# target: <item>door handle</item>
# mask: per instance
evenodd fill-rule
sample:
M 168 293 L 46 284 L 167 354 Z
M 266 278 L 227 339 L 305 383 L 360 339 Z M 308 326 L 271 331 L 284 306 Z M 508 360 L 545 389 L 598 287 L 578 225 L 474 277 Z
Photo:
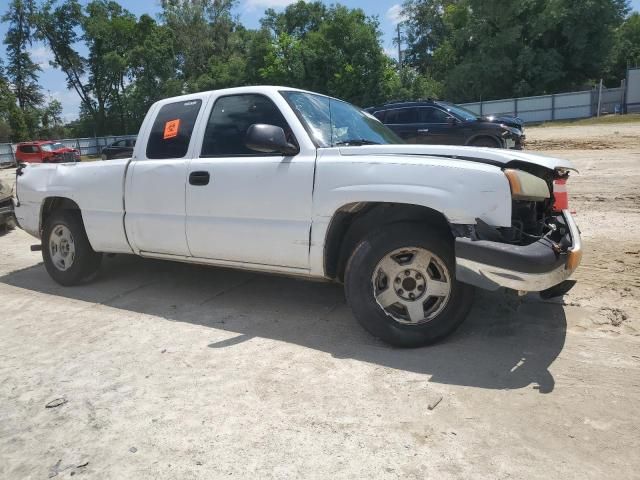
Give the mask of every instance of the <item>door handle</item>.
M 209 172 L 203 171 L 195 171 L 190 173 L 189 178 L 189 184 L 196 186 L 203 186 L 208 184 L 210 180 L 210 176 Z
M 429 129 L 418 129 L 417 132 L 420 133 L 428 133 L 429 131 Z

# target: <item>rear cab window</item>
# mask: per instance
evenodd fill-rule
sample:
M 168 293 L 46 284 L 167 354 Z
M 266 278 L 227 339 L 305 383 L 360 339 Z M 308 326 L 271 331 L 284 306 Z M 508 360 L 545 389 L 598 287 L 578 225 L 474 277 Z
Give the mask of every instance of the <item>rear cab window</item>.
M 150 159 L 178 159 L 186 156 L 197 117 L 202 104 L 202 99 L 192 99 L 163 105 L 159 110 L 154 121 L 149 137 L 146 150 L 146 157 Z

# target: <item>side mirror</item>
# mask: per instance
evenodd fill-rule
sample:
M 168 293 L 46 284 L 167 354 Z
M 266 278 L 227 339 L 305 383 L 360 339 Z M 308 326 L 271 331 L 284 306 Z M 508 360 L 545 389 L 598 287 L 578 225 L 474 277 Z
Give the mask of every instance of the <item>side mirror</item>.
M 447 122 L 449 126 L 454 126 L 458 124 L 460 122 L 455 118 L 450 116 L 450 117 L 447 118 Z
M 299 153 L 299 148 L 291 143 L 287 142 L 286 136 L 283 129 L 277 126 L 265 124 L 253 124 L 248 129 L 245 138 L 245 143 L 246 147 L 257 152 L 270 153 L 280 153 L 288 156 L 292 156 Z

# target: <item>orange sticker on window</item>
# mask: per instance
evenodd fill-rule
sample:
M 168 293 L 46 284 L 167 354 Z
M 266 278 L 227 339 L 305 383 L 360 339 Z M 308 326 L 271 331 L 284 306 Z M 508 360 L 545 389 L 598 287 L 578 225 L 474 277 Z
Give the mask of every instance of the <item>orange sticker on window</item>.
M 180 118 L 175 120 L 167 121 L 165 124 L 163 138 L 164 140 L 176 137 L 178 134 L 180 122 Z

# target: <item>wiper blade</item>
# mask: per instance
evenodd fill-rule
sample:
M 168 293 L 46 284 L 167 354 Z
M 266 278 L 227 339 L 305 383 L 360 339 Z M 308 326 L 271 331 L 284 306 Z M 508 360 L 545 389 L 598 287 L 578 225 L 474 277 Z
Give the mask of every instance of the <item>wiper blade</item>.
M 343 145 L 350 146 L 375 145 L 379 145 L 380 143 L 375 141 L 364 139 L 350 139 L 341 141 L 335 143 L 335 146 L 339 146 Z

